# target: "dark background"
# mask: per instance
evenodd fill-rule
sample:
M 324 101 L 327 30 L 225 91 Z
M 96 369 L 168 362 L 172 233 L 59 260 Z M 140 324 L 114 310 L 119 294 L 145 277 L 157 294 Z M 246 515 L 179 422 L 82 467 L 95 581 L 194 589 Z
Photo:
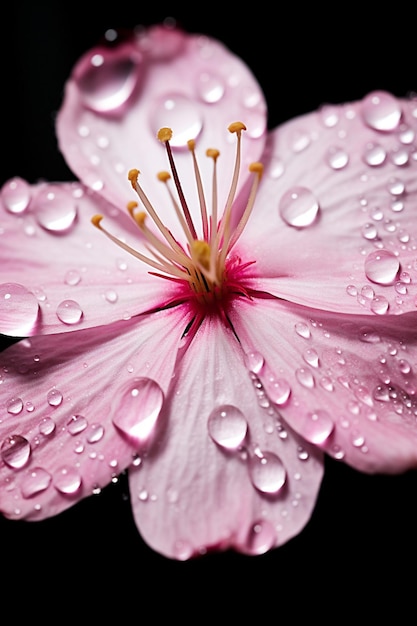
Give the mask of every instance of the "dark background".
M 31 523 L 0 520 L 0 598 L 20 616 L 25 607 L 34 618 L 51 619 L 50 607 L 58 602 L 62 616 L 51 621 L 58 624 L 65 615 L 72 623 L 85 617 L 87 609 L 98 622 L 101 611 L 117 612 L 117 621 L 163 620 L 161 611 L 168 611 L 168 620 L 201 622 L 212 606 L 220 621 L 228 614 L 237 620 L 251 608 L 256 622 L 295 623 L 306 613 L 314 620 L 344 621 L 348 608 L 359 619 L 390 607 L 407 612 L 414 602 L 415 566 L 417 559 L 417 476 L 413 472 L 397 477 L 363 475 L 331 459 L 326 459 L 326 473 L 314 515 L 303 532 L 281 548 L 259 557 L 247 557 L 233 553 L 216 554 L 184 563 L 166 559 L 145 546 L 132 520 L 126 477 L 51 520 Z M 70 180 L 74 179 L 57 149 L 54 131 L 54 116 L 61 102 L 64 83 L 79 56 L 95 44 L 108 28 L 124 28 L 155 23 L 172 16 L 186 30 L 208 34 L 222 40 L 250 66 L 264 90 L 269 106 L 269 128 L 325 104 L 359 99 L 373 89 L 385 89 L 401 97 L 417 90 L 415 63 L 417 46 L 411 17 L 393 6 L 390 14 L 377 4 L 355 9 L 351 3 L 329 5 L 326 9 L 259 3 L 226 11 L 227 3 L 195 3 L 180 11 L 181 4 L 165 7 L 155 2 L 155 12 L 144 4 L 118 1 L 109 5 L 94 3 L 12 3 L 1 30 L 1 184 L 14 174 L 28 179 Z M 395 624 L 407 623 L 397 618 Z

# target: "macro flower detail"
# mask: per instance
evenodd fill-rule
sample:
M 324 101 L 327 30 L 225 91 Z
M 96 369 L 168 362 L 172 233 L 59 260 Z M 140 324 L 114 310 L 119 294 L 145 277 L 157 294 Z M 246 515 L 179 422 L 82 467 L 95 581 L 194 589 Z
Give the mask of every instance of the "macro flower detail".
M 156 26 L 115 46 L 99 46 L 79 60 L 68 82 L 56 125 L 60 149 L 80 182 L 30 184 L 17 177 L 3 185 L 0 198 L 0 236 L 4 280 L 0 286 L 0 332 L 21 339 L 0 354 L 0 510 L 9 518 L 39 520 L 58 513 L 84 497 L 98 492 L 127 468 L 133 515 L 143 538 L 158 552 L 181 560 L 215 549 L 232 549 L 256 555 L 286 542 L 303 528 L 311 516 L 322 480 L 324 452 L 365 472 L 399 472 L 415 466 L 417 454 L 417 199 L 417 101 L 375 91 L 356 103 L 328 105 L 266 133 L 266 109 L 262 92 L 246 66 L 217 41 Z

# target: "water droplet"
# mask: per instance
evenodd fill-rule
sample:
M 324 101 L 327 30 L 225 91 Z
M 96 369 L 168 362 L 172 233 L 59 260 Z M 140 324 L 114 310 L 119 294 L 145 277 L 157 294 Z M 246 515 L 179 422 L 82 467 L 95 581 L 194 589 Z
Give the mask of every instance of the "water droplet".
M 359 339 L 364 342 L 373 344 L 378 343 L 382 340 L 381 339 L 377 332 L 371 327 L 362 327 L 359 332 Z
M 61 404 L 63 400 L 63 395 L 58 389 L 54 388 L 47 393 L 47 401 L 50 406 L 56 407 L 60 405 L 62 405 Z
M 376 226 L 372 223 L 366 223 L 362 228 L 362 234 L 365 239 L 369 240 L 373 240 L 377 238 L 378 234 L 378 232 Z
M 83 312 L 80 306 L 75 300 L 68 299 L 61 302 L 58 306 L 56 310 L 56 314 L 59 320 L 63 323 L 69 325 L 77 324 L 81 319 L 83 315 Z
M 380 144 L 374 143 L 368 143 L 365 147 L 363 155 L 363 159 L 365 163 L 373 167 L 379 166 L 383 164 L 386 158 L 386 152 L 384 148 Z
M 81 277 L 80 273 L 76 270 L 69 270 L 65 275 L 64 282 L 70 286 L 75 286 L 80 283 L 81 279 Z
M 137 443 L 143 444 L 147 442 L 155 431 L 164 400 L 164 395 L 162 390 L 158 384 L 151 379 L 143 377 L 134 379 L 125 386 L 116 402 L 116 406 L 113 412 L 113 424 L 127 437 Z
M 289 398 L 291 391 L 291 387 L 285 379 L 280 378 L 276 379 L 273 377 L 267 377 L 264 382 L 264 387 L 269 399 L 274 403 L 281 406 L 285 404 Z
M 23 213 L 27 208 L 30 202 L 31 196 L 31 191 L 30 186 L 26 181 L 19 177 L 15 177 L 4 183 L 1 189 L 0 195 L 5 207 L 10 213 L 17 214 Z
M 67 423 L 67 429 L 70 434 L 74 436 L 77 435 L 86 429 L 88 425 L 87 419 L 83 415 L 77 414 L 71 416 Z
M 247 422 L 243 414 L 237 407 L 230 405 L 223 405 L 213 410 L 208 419 L 207 425 L 210 436 L 215 443 L 223 448 L 230 450 L 236 450 L 243 442 L 246 436 L 248 427 Z
M 225 87 L 223 81 L 217 76 L 207 72 L 203 72 L 199 77 L 197 84 L 197 89 L 200 97 L 204 102 L 211 103 L 215 103 L 221 100 L 223 96 L 225 91 Z
M 349 161 L 349 156 L 346 151 L 341 148 L 335 147 L 331 147 L 328 151 L 326 156 L 326 160 L 330 167 L 335 170 L 339 170 L 345 168 Z
M 387 313 L 389 308 L 389 303 L 387 299 L 383 296 L 376 296 L 372 301 L 370 307 L 372 312 L 379 315 L 383 315 Z
M 274 527 L 268 520 L 263 519 L 254 523 L 249 530 L 245 546 L 245 550 L 248 554 L 255 555 L 263 554 L 269 550 L 275 545 L 276 539 L 276 533 Z
M 8 466 L 14 469 L 21 469 L 28 461 L 31 454 L 31 447 L 29 441 L 24 437 L 20 435 L 11 435 L 4 440 L 0 448 L 1 458 Z
M 152 127 L 156 134 L 161 127 L 169 127 L 173 129 L 173 135 L 170 143 L 172 148 L 185 148 L 190 138 L 197 138 L 203 127 L 203 120 L 199 108 L 187 97 L 180 94 L 174 94 L 170 95 L 166 95 L 153 109 L 151 121 Z
M 310 371 L 304 368 L 298 368 L 295 373 L 298 381 L 301 385 L 307 388 L 311 389 L 314 387 L 315 383 L 313 375 Z
M 337 107 L 332 105 L 323 105 L 320 110 L 321 116 L 324 126 L 331 128 L 337 125 L 339 118 L 339 111 Z
M 260 372 L 264 365 L 264 360 L 263 356 L 259 353 L 255 351 L 252 351 L 245 354 L 245 364 L 249 371 L 256 374 Z
M 304 352 L 303 357 L 307 364 L 311 365 L 313 367 L 318 367 L 319 365 L 319 358 L 316 350 L 312 348 L 308 349 Z
M 334 429 L 334 424 L 329 414 L 324 410 L 318 410 L 313 412 L 309 412 L 306 416 L 299 429 L 300 434 L 308 441 L 317 445 L 323 444 L 328 438 Z
M 46 490 L 50 485 L 52 480 L 52 476 L 44 469 L 40 467 L 36 467 L 31 469 L 28 473 L 23 479 L 21 484 L 21 488 L 22 496 L 27 499 L 32 497 Z
M 23 409 L 23 402 L 21 398 L 19 397 L 13 397 L 8 400 L 6 404 L 6 409 L 9 414 L 14 415 L 18 415 Z
M 89 61 L 82 64 L 78 69 L 76 78 L 85 106 L 99 113 L 114 113 L 122 110 L 136 89 L 140 76 L 140 55 L 131 53 L 128 58 L 125 50 L 122 46 L 114 49 L 103 50 L 101 54 L 94 54 Z
M 54 421 L 49 417 L 44 417 L 44 419 L 43 417 L 39 423 L 38 427 L 39 433 L 45 436 L 50 436 L 55 431 L 56 425 Z
M 366 124 L 373 129 L 381 131 L 393 131 L 398 125 L 401 118 L 401 109 L 399 103 L 395 97 L 388 93 L 383 91 L 374 91 L 365 97 L 362 104 L 362 112 L 363 118 Z
M 21 285 L 14 283 L 2 283 L 0 287 L 0 332 L 6 335 L 17 336 L 26 336 L 31 334 L 35 327 L 38 319 L 39 309 L 39 304 L 37 299 L 34 294 Z
M 310 226 L 315 220 L 319 211 L 319 205 L 317 200 L 311 191 L 304 187 L 294 187 L 283 195 L 279 204 L 279 211 L 282 218 L 288 225 L 298 228 L 302 228 Z
M 295 330 L 298 335 L 306 339 L 310 338 L 311 334 L 307 324 L 303 323 L 304 322 L 300 322 L 295 324 Z
M 388 190 L 390 194 L 394 196 L 398 196 L 402 195 L 405 191 L 405 186 L 404 182 L 399 179 L 395 178 L 391 178 L 388 184 Z
M 395 254 L 387 250 L 378 250 L 370 253 L 365 260 L 365 273 L 368 279 L 375 283 L 383 285 L 388 285 L 393 283 L 397 275 L 400 268 L 400 264 L 398 259 Z
M 117 302 L 118 298 L 118 295 L 116 291 L 112 290 L 107 290 L 105 294 L 105 298 L 109 303 L 113 303 Z
M 60 234 L 66 232 L 74 225 L 77 215 L 77 209 L 73 197 L 63 189 L 49 185 L 47 188 L 41 190 L 36 197 L 35 214 L 36 219 L 40 226 L 46 230 L 53 233 Z
M 81 487 L 82 481 L 81 477 L 76 469 L 70 466 L 63 466 L 56 471 L 53 476 L 53 483 L 56 490 L 63 494 L 67 495 L 71 495 L 76 493 L 79 489 Z
M 259 455 L 256 454 L 249 459 L 248 469 L 251 481 L 255 488 L 263 493 L 270 494 L 277 494 L 282 488 L 286 480 L 286 470 L 280 458 L 273 452 L 266 451 Z
M 102 439 L 104 435 L 105 431 L 104 427 L 98 423 L 91 423 L 86 432 L 86 438 L 87 442 L 91 444 L 96 443 Z

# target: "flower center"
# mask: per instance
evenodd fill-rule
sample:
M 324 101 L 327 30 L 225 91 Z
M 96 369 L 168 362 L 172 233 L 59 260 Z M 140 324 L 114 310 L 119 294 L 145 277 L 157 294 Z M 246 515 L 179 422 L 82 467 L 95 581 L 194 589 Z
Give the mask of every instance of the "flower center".
M 240 259 L 232 257 L 231 252 L 244 229 L 251 213 L 264 166 L 257 161 L 249 166 L 249 171 L 253 173 L 253 181 L 246 206 L 236 227 L 231 227 L 232 208 L 236 193 L 241 165 L 241 143 L 242 131 L 247 129 L 242 122 L 234 122 L 227 129 L 237 137 L 236 154 L 231 184 L 222 215 L 218 217 L 217 178 L 217 163 L 220 152 L 215 149 L 208 149 L 205 154 L 213 161 L 212 188 L 212 207 L 209 215 L 195 149 L 195 140 L 189 140 L 188 145 L 192 158 L 200 208 L 201 224 L 199 234 L 187 204 L 179 178 L 170 144 L 172 129 L 160 128 L 157 138 L 165 145 L 171 172 L 160 172 L 157 177 L 165 186 L 187 244 L 181 244 L 164 224 L 139 183 L 139 170 L 133 169 L 129 171 L 128 177 L 145 211 L 139 210 L 138 202 L 130 202 L 126 208 L 144 236 L 150 257 L 133 248 L 110 233 L 101 224 L 103 216 L 95 215 L 91 222 L 115 243 L 152 268 L 152 274 L 178 282 L 181 288 L 182 299 L 192 298 L 200 308 L 224 308 L 232 293 L 247 295 L 241 281 L 242 274 L 252 262 L 243 264 Z M 170 186 L 171 177 L 175 184 L 176 196 Z M 154 224 L 151 228 L 146 223 L 149 216 Z

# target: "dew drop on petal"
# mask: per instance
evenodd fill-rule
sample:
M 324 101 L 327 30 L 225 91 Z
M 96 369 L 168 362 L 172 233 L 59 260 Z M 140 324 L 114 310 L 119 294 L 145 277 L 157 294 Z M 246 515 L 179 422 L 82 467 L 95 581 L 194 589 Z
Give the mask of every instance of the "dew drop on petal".
M 89 108 L 99 113 L 113 113 L 124 107 L 135 90 L 140 77 L 140 56 L 126 55 L 115 53 L 112 49 L 102 54 L 95 54 L 91 57 L 90 62 L 81 66 L 76 77 L 77 83 L 85 105 Z
M 24 437 L 20 435 L 10 435 L 2 443 L 0 450 L 1 458 L 5 464 L 14 469 L 21 469 L 28 461 L 31 454 L 31 447 L 29 441 Z
M 313 348 L 309 348 L 303 353 L 303 357 L 307 364 L 311 365 L 313 367 L 318 367 L 319 365 L 319 357 L 317 351 Z
M 315 381 L 313 375 L 308 369 L 302 368 L 298 368 L 295 373 L 298 381 L 301 385 L 307 388 L 311 389 L 315 386 Z
M 14 415 L 18 415 L 23 409 L 23 402 L 21 398 L 19 397 L 12 397 L 7 401 L 6 405 L 6 409 L 9 414 Z
M 380 144 L 371 142 L 366 145 L 363 154 L 363 159 L 366 164 L 372 167 L 377 167 L 383 164 L 387 156 L 386 151 Z
M 365 122 L 371 129 L 382 131 L 391 131 L 398 127 L 400 121 L 402 112 L 399 103 L 395 97 L 388 93 L 383 91 L 374 91 L 365 97 L 362 104 L 362 114 Z
M 21 214 L 26 210 L 30 202 L 31 196 L 31 192 L 30 185 L 23 179 L 19 177 L 15 177 L 5 182 L 1 189 L 0 196 L 7 210 L 13 214 Z
M 253 524 L 250 529 L 246 541 L 245 550 L 248 554 L 255 555 L 263 554 L 272 548 L 276 542 L 276 533 L 273 525 L 269 520 L 261 519 Z
M 334 428 L 334 424 L 329 414 L 324 410 L 318 410 L 313 412 L 309 412 L 302 423 L 299 430 L 300 434 L 308 441 L 316 445 L 322 444 L 327 440 Z
M 81 277 L 80 273 L 76 270 L 69 270 L 65 275 L 64 279 L 65 283 L 69 285 L 70 286 L 75 286 L 80 283 L 81 279 Z
M 73 197 L 64 190 L 58 187 L 54 188 L 50 186 L 40 191 L 36 197 L 35 212 L 36 219 L 40 226 L 46 230 L 53 233 L 60 234 L 67 232 L 74 224 L 77 216 L 77 208 Z
M 368 279 L 375 283 L 383 285 L 388 285 L 393 283 L 397 275 L 400 268 L 400 263 L 396 255 L 388 250 L 377 250 L 370 253 L 365 260 L 365 273 Z
M 88 421 L 84 416 L 79 414 L 76 414 L 71 416 L 67 423 L 67 430 L 71 435 L 76 436 L 82 432 L 86 429 L 88 425 Z
M 230 405 L 223 405 L 214 409 L 210 415 L 207 424 L 209 435 L 216 444 L 223 448 L 230 450 L 236 450 L 243 442 L 246 436 L 248 427 L 247 422 L 243 414 L 237 407 Z
M 264 387 L 269 399 L 274 403 L 278 405 L 282 405 L 286 403 L 291 393 L 291 388 L 289 384 L 285 379 L 279 378 L 278 379 L 272 378 L 266 378 L 264 382 Z
M 200 75 L 197 83 L 197 87 L 198 93 L 200 97 L 203 101 L 211 104 L 220 101 L 223 96 L 225 92 L 225 87 L 222 79 L 217 76 L 207 72 L 205 72 Z
M 39 310 L 39 304 L 36 296 L 22 285 L 15 283 L 4 283 L 0 285 L 0 332 L 6 335 L 17 336 L 29 336 L 35 327 L 38 320 Z
M 263 493 L 270 494 L 277 494 L 282 488 L 286 480 L 286 470 L 280 458 L 273 452 L 266 451 L 259 455 L 255 454 L 249 459 L 248 468 L 250 478 L 252 483 L 257 490 Z
M 142 444 L 147 442 L 150 438 L 155 430 L 160 415 L 164 400 L 164 394 L 158 383 L 151 379 L 145 377 L 141 377 L 129 382 L 121 392 L 118 398 L 116 398 L 116 404 L 113 411 L 113 423 L 121 433 L 134 442 Z
M 60 406 L 63 400 L 63 395 L 58 389 L 54 388 L 47 393 L 47 401 L 50 406 L 55 407 Z
M 83 312 L 80 306 L 75 300 L 68 299 L 61 302 L 58 306 L 56 310 L 56 314 L 59 320 L 63 323 L 69 325 L 77 324 L 81 319 L 83 315 Z
M 27 499 L 32 497 L 44 491 L 48 488 L 52 480 L 52 476 L 44 468 L 40 467 L 36 467 L 31 469 L 23 479 L 21 484 L 21 488 L 22 496 Z
M 201 113 L 197 105 L 188 98 L 180 94 L 167 95 L 157 102 L 152 112 L 151 123 L 153 129 L 156 134 L 161 127 L 169 127 L 173 129 L 173 135 L 169 145 L 174 148 L 185 148 L 190 138 L 196 139 L 200 133 L 203 127 L 203 121 Z
M 101 424 L 97 423 L 93 423 L 89 425 L 89 426 L 86 432 L 86 441 L 91 444 L 96 443 L 102 439 L 104 435 L 105 429 Z
M 319 211 L 319 204 L 313 193 L 308 189 L 304 187 L 294 187 L 286 192 L 281 198 L 279 205 L 279 211 L 282 218 L 288 225 L 298 228 L 302 228 L 310 226 L 315 220 Z
M 295 330 L 298 335 L 306 339 L 310 338 L 311 334 L 309 329 L 307 325 L 303 322 L 300 322 L 295 324 Z
M 339 170 L 345 168 L 349 161 L 349 156 L 346 151 L 341 148 L 335 147 L 331 147 L 328 151 L 326 157 L 326 161 L 331 168 L 335 170 Z
M 376 296 L 372 301 L 370 307 L 372 312 L 378 315 L 383 315 L 387 313 L 389 309 L 389 303 L 387 299 L 383 296 Z
M 63 494 L 67 495 L 71 495 L 76 493 L 79 489 L 81 487 L 82 481 L 81 477 L 76 469 L 70 466 L 63 466 L 56 471 L 53 476 L 53 483 L 56 490 Z
M 249 371 L 253 373 L 259 373 L 262 369 L 264 365 L 264 357 L 259 353 L 255 351 L 252 351 L 245 354 L 245 364 Z
M 39 433 L 45 436 L 49 436 L 53 434 L 55 430 L 56 426 L 55 422 L 49 417 L 45 417 L 40 420 L 38 427 Z

